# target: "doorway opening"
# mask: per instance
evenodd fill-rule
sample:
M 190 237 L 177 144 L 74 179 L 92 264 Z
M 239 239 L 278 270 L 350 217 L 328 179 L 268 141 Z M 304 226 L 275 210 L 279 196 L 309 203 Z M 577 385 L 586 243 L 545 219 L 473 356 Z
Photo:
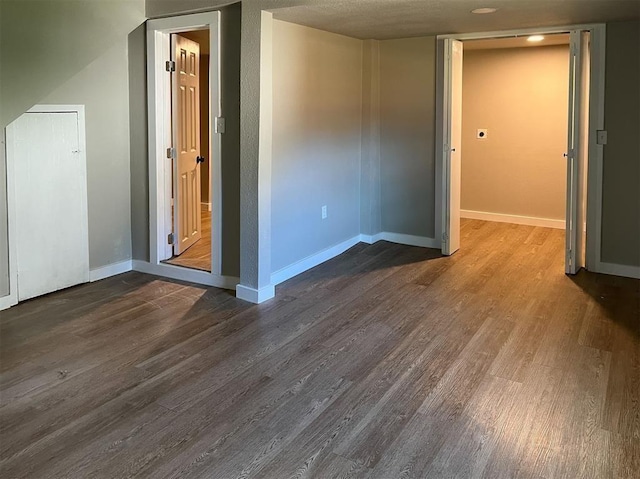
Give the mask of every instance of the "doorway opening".
M 149 265 L 142 264 L 139 269 L 162 276 L 223 288 L 234 288 L 238 278 L 224 277 L 221 270 L 221 225 L 222 221 L 221 140 L 225 125 L 221 110 L 220 23 L 220 11 L 149 20 L 147 24 L 147 63 L 149 135 Z
M 555 34 L 535 37 L 524 36 L 463 41 L 462 112 L 460 144 L 461 170 L 460 208 L 461 226 L 461 250 L 480 236 L 492 237 L 510 232 L 514 238 L 522 236 L 523 244 L 542 244 L 543 240 L 551 241 L 559 253 L 562 249 L 560 233 L 530 227 L 565 229 L 567 172 L 564 156 L 567 144 L 567 134 L 570 39 L 568 34 Z M 485 221 L 521 225 L 526 227 L 499 226 Z M 517 243 L 500 243 L 502 248 L 515 247 Z
M 599 260 L 602 150 L 597 133 L 603 126 L 604 26 L 579 26 L 554 29 L 443 36 L 439 38 L 439 98 L 438 125 L 437 174 L 441 179 L 436 196 L 443 255 L 451 255 L 461 248 L 461 218 L 467 218 L 565 229 L 565 273 L 574 274 L 584 267 L 596 270 Z
M 211 272 L 211 215 L 210 138 L 209 78 L 210 56 L 210 33 L 208 28 L 171 34 L 171 55 L 176 69 L 171 74 L 172 136 L 173 140 L 172 155 L 173 166 L 172 170 L 171 195 L 172 255 L 165 263 L 178 266 Z

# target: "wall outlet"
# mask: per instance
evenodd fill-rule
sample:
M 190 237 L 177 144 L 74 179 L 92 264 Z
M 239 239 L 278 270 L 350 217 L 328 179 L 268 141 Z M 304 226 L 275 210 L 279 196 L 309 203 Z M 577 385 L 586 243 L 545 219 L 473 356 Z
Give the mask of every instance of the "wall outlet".
M 477 134 L 476 138 L 479 139 L 486 139 L 488 135 L 488 130 L 486 129 L 477 129 Z
M 325 205 L 323 205 L 321 209 L 321 215 L 322 219 L 326 219 L 327 217 L 327 206 Z

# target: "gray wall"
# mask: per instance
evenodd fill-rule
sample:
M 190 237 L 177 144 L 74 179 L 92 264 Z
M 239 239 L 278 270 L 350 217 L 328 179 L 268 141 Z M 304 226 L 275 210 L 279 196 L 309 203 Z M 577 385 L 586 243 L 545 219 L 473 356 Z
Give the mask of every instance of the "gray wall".
M 226 118 L 226 131 L 222 139 L 222 249 L 223 253 L 222 264 L 222 270 L 223 274 L 236 277 L 240 276 L 240 102 L 241 19 L 242 11 L 239 3 L 222 9 L 221 37 L 222 41 L 222 108 L 223 114 Z
M 129 112 L 130 134 L 130 176 L 132 259 L 137 260 L 149 261 L 149 187 L 148 164 L 148 135 L 146 69 L 146 26 L 142 24 L 128 36 L 129 58 Z
M 361 212 L 360 227 L 361 233 L 367 235 L 374 235 L 381 232 L 380 161 L 380 42 L 376 40 L 368 40 L 363 42 L 362 102 L 361 178 L 360 182 L 361 186 L 360 205 Z
M 273 135 L 272 158 L 272 267 L 275 271 L 360 234 L 360 175 L 362 96 L 362 41 L 276 20 L 273 25 Z M 328 209 L 328 219 L 321 219 L 321 209 L 324 204 Z
M 0 99 L 2 128 L 8 124 L 55 89 L 66 82 L 119 41 L 144 20 L 144 0 L 85 1 L 81 0 L 2 0 L 0 24 L 0 47 L 2 62 Z
M 381 120 L 380 139 L 382 226 L 383 231 L 434 238 L 435 234 L 435 91 L 436 47 L 435 36 L 396 40 L 380 41 L 380 116 Z
M 226 121 L 226 133 L 222 135 L 222 274 L 230 276 L 239 276 L 240 272 L 240 83 L 240 48 L 241 14 L 240 3 L 221 9 L 221 38 L 222 46 L 221 69 L 222 111 Z M 131 182 L 132 250 L 134 259 L 149 261 L 149 220 L 147 108 L 146 94 L 145 43 L 145 31 L 143 27 L 133 32 L 129 37 L 129 67 L 130 71 L 129 86 L 131 129 L 131 163 L 130 168 Z
M 129 125 L 127 54 L 127 40 L 124 36 L 112 48 L 54 91 L 39 101 L 43 104 L 85 104 L 87 152 L 87 182 L 89 225 L 89 248 L 91 269 L 131 259 L 131 228 L 130 224 Z
M 640 70 L 640 22 L 631 22 L 611 23 L 607 25 L 605 120 L 605 127 L 608 132 L 608 143 L 604 148 L 604 171 L 602 223 L 602 261 L 625 265 L 640 266 Z

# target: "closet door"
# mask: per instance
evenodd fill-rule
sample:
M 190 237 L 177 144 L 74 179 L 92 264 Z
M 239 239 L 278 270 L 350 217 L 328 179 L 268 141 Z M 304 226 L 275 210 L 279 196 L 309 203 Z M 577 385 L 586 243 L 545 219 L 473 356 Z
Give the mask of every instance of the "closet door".
M 30 113 L 23 115 L 7 127 L 7 157 L 10 169 L 9 181 L 14 181 L 15 193 L 13 230 L 10 234 L 10 241 L 14 241 L 17 260 L 17 294 L 20 301 L 89 281 L 88 225 L 87 212 L 86 174 L 84 153 L 80 151 L 80 137 L 79 116 L 77 112 Z

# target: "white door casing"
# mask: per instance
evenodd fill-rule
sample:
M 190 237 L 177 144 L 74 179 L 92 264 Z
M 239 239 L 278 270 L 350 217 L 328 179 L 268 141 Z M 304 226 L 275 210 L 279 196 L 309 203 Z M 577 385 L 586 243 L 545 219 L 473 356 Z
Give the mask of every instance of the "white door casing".
M 149 149 L 149 240 L 150 252 L 149 263 L 134 260 L 134 267 L 159 275 L 201 284 L 232 289 L 238 284 L 239 278 L 222 275 L 222 190 L 221 171 L 222 167 L 221 138 L 223 131 L 218 125 L 218 118 L 222 117 L 221 100 L 221 38 L 220 23 L 221 11 L 211 11 L 201 13 L 154 19 L 147 22 L 147 90 L 149 127 L 148 131 Z M 170 35 L 183 32 L 208 28 L 210 33 L 209 81 L 210 159 L 212 196 L 211 239 L 212 246 L 211 273 L 162 263 L 172 255 L 172 248 L 167 241 L 167 235 L 172 232 L 171 206 L 172 162 L 166 158 L 167 148 L 173 145 L 171 130 L 171 88 L 170 75 L 166 70 L 166 61 L 170 60 L 171 48 Z
M 586 265 L 585 259 L 586 253 L 586 209 L 589 133 L 589 97 L 590 75 L 589 32 L 577 30 L 570 34 L 569 96 L 568 121 L 568 140 L 566 157 L 567 163 L 566 236 L 565 271 L 568 274 L 575 274 Z
M 89 258 L 86 171 L 83 107 L 74 107 L 78 111 L 56 111 L 55 107 L 36 107 L 23 115 L 7 127 L 7 154 L 9 179 L 13 184 L 10 217 L 10 245 L 14 270 L 11 274 L 11 289 L 16 295 L 15 301 L 20 301 L 89 281 Z
M 446 39 L 444 47 L 446 58 L 451 60 L 445 62 L 445 123 L 443 131 L 444 135 L 443 167 L 445 196 L 442 214 L 443 221 L 442 250 L 443 255 L 453 255 L 460 247 L 460 221 L 462 130 L 462 91 L 463 43 L 457 40 Z

